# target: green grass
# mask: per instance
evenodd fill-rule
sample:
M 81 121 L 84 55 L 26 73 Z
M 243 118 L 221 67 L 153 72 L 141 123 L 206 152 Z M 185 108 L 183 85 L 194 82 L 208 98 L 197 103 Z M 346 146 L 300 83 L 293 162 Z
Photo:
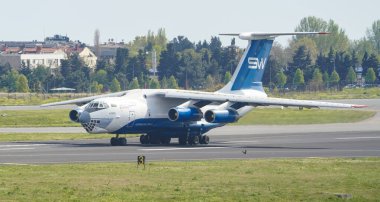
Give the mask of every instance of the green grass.
M 230 125 L 276 125 L 299 124 L 313 124 L 336 123 L 346 123 L 355 122 L 367 119 L 375 115 L 375 112 L 370 111 L 346 110 L 331 110 L 309 109 L 305 109 L 301 110 L 292 108 L 284 108 L 283 110 L 278 108 L 257 108 L 252 111 L 246 115 L 241 118 L 238 122 Z
M 59 109 L 55 110 L 8 110 L 0 111 L 0 127 L 26 127 L 30 126 L 37 127 L 49 127 L 72 126 L 80 126 L 80 124 L 73 122 L 69 119 L 69 109 Z
M 353 195 L 351 201 L 378 201 L 380 197 L 380 158 L 330 159 L 273 159 L 182 162 L 150 162 L 148 157 L 148 164 L 146 169 L 137 169 L 135 163 L 56 164 L 46 165 L 6 165 L 0 166 L 0 200 L 5 201 L 157 201 L 343 201 L 335 195 L 342 193 Z
M 58 140 L 68 140 L 89 139 L 99 139 L 110 138 L 115 135 L 109 134 L 96 134 L 80 133 L 74 134 L 76 133 L 0 133 L 0 142 L 22 141 L 37 141 Z M 132 134 L 128 134 L 127 137 L 136 137 L 139 135 Z
M 245 116 L 233 125 L 247 125 L 270 124 L 296 124 L 339 123 L 354 122 L 363 120 L 373 116 L 376 112 L 352 110 L 328 110 L 308 109 L 300 110 L 292 108 L 281 110 L 282 109 L 266 108 L 257 108 Z M 45 127 L 64 126 L 62 127 L 71 126 L 80 126 L 80 124 L 70 121 L 68 116 L 70 109 L 61 109 L 59 110 L 12 110 L 0 111 L 0 127 Z
M 287 92 L 284 94 L 278 94 L 268 93 L 268 96 L 294 99 L 313 100 L 322 100 L 343 99 L 369 99 L 380 98 L 380 89 L 379 87 L 375 87 L 373 88 L 360 88 L 346 89 L 346 88 L 341 91 L 332 90 L 328 91 L 310 92 Z

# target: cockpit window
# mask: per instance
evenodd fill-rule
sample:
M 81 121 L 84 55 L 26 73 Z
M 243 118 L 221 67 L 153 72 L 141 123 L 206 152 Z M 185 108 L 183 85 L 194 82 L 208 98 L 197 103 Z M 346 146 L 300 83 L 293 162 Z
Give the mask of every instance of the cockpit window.
M 86 108 L 86 112 L 87 111 L 91 112 L 103 109 L 105 109 L 109 108 L 109 105 L 106 103 L 102 101 L 94 101 L 90 103 L 89 104 Z
M 98 108 L 99 103 L 95 102 L 94 102 L 91 107 L 92 108 Z

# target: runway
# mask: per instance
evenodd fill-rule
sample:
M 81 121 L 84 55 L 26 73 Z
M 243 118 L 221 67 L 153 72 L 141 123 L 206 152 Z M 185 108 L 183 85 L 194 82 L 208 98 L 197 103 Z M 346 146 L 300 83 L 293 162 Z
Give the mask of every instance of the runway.
M 177 140 L 169 145 L 152 145 L 150 146 L 140 145 L 137 138 L 128 138 L 128 146 L 118 146 L 114 147 L 109 145 L 108 139 L 94 140 L 26 142 L 0 143 L 0 164 L 29 164 L 91 162 L 132 162 L 136 161 L 138 155 L 145 155 L 148 162 L 153 161 L 157 161 L 174 160 L 178 161 L 201 160 L 230 159 L 278 158 L 293 157 L 359 157 L 380 156 L 380 132 L 377 131 L 369 132 L 324 132 L 297 134 L 261 134 L 254 135 L 250 134 L 242 135 L 211 135 L 212 140 L 210 144 L 206 146 L 180 146 L 176 144 Z
M 367 120 L 356 123 L 299 125 L 270 125 L 248 126 L 227 126 L 213 130 L 208 133 L 211 139 L 210 144 L 206 146 L 179 146 L 174 138 L 171 145 L 152 145 L 148 146 L 140 144 L 138 138 L 128 138 L 128 146 L 110 146 L 109 139 L 54 141 L 24 142 L 6 142 L 0 143 L 0 164 L 29 164 L 103 162 L 135 162 L 138 155 L 145 155 L 148 162 L 154 161 L 171 160 L 181 161 L 227 159 L 239 159 L 305 157 L 311 158 L 316 157 L 380 157 L 380 99 L 373 100 L 355 100 L 348 102 L 370 105 L 368 109 L 378 112 L 375 116 Z M 83 128 L 75 128 L 64 127 L 60 128 L 1 128 L 0 133 L 38 132 L 47 133 L 61 132 L 70 133 L 84 132 Z

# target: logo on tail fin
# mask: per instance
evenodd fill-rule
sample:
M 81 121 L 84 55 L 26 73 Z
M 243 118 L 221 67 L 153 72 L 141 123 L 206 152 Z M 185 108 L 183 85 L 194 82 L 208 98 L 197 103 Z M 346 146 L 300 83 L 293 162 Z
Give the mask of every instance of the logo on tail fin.
M 259 59 L 255 57 L 250 57 L 248 58 L 248 62 L 249 66 L 247 66 L 251 69 L 264 69 L 266 62 L 267 58 L 261 58 L 259 62 Z

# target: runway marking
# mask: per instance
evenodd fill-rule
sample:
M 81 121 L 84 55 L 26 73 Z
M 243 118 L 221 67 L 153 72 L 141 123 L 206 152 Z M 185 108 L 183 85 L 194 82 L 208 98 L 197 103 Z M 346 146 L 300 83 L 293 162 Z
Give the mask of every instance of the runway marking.
M 144 151 L 168 151 L 183 150 L 195 150 L 210 149 L 215 149 L 226 148 L 224 147 L 193 147 L 191 148 L 167 148 L 151 149 L 139 149 L 137 150 Z
M 220 142 L 223 143 L 256 143 L 259 141 L 226 141 L 224 142 Z
M 380 139 L 380 137 L 348 137 L 344 138 L 336 138 L 334 139 L 341 140 L 350 140 L 353 139 L 351 140 L 360 139 Z
M 0 151 L 14 150 L 31 150 L 36 148 L 6 148 L 4 149 L 0 149 Z
M 21 144 L 23 145 L 19 144 L 20 145 L 13 144 L 15 145 L 11 144 L 9 145 L 0 145 L 0 148 L 5 147 L 25 147 L 36 146 L 40 146 L 49 145 L 47 144 Z

